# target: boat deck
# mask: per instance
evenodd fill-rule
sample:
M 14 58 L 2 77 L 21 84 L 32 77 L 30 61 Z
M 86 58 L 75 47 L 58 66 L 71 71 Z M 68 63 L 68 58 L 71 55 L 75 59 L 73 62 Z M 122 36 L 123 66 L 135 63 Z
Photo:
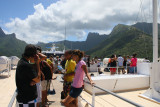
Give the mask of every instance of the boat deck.
M 9 73 L 5 72 L 1 74 L 0 75 L 0 100 L 1 98 L 0 103 L 0 107 L 7 107 L 9 103 L 9 102 L 11 99 L 16 88 L 15 81 L 15 70 L 13 70 L 11 71 L 11 75 L 8 79 L 8 74 Z
M 15 71 L 14 69 L 11 73 L 11 77 L 8 78 L 7 75 L 7 73 L 5 73 L 2 75 L 0 75 L 0 85 L 1 83 L 0 92 L 0 107 L 7 107 L 16 88 L 15 83 Z M 107 94 L 103 95 L 96 95 L 95 100 L 96 100 L 95 105 L 95 107 L 132 107 L 134 106 L 130 104 L 111 95 Z M 138 91 L 133 91 L 117 93 L 119 95 L 137 103 L 140 104 L 145 107 L 159 107 L 160 105 L 144 99 L 139 97 L 138 95 L 145 92 L 147 90 L 136 90 Z M 63 107 L 60 103 L 60 94 L 62 90 L 62 83 L 57 80 L 53 80 L 54 87 L 56 91 L 56 94 L 54 95 L 50 95 L 48 96 L 49 102 L 48 101 L 49 107 Z M 90 104 L 92 101 L 92 96 L 86 92 L 84 90 L 81 95 L 84 99 L 86 99 Z M 86 104 L 86 102 L 82 100 L 81 102 L 82 106 L 83 107 L 87 107 Z M 15 104 L 12 106 L 15 107 Z M 52 90 L 52 86 L 51 84 L 51 88 Z M 56 74 L 55 76 L 57 76 Z

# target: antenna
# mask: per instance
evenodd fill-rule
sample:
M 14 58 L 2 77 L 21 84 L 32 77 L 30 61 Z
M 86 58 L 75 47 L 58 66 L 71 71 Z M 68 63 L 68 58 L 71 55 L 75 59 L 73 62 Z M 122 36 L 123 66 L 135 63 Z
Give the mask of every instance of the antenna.
M 64 53 L 65 51 L 66 45 L 65 47 L 66 43 L 66 16 L 65 18 L 65 36 L 64 40 L 65 38 L 64 43 Z

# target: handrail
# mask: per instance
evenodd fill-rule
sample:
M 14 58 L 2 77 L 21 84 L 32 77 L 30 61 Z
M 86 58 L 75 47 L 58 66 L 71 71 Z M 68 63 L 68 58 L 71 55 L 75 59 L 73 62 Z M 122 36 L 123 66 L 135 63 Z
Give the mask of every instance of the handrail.
M 127 99 L 116 94 L 115 93 L 108 90 L 102 88 L 98 86 L 95 85 L 93 86 L 99 89 L 112 95 L 116 97 L 129 103 L 137 107 L 143 107 L 143 106 L 134 102 Z M 84 82 L 91 85 L 89 82 L 85 81 Z
M 79 96 L 80 98 L 92 107 L 95 107 L 91 104 L 81 96 Z
M 117 75 L 118 73 L 118 69 L 121 69 L 119 68 L 124 69 L 122 68 L 127 69 L 128 66 L 122 66 L 124 67 L 117 66 L 115 67 L 104 67 L 110 69 L 111 68 L 115 68 L 116 70 Z M 136 67 L 138 66 L 134 67 L 134 72 L 133 72 L 135 75 L 136 71 Z
M 116 69 L 122 68 L 126 69 L 131 66 L 116 66 L 112 67 L 108 66 L 103 68 L 118 68 Z
M 17 92 L 16 89 L 8 105 L 8 107 L 12 107 L 17 95 Z
M 123 97 L 116 94 L 115 93 L 108 90 L 102 88 L 98 86 L 94 85 L 93 88 L 95 87 L 96 88 L 108 93 L 118 98 L 120 98 L 120 99 L 125 101 L 137 107 L 144 107 L 142 105 L 138 104 Z M 8 105 L 8 107 L 12 107 L 17 95 L 17 92 L 16 89 Z M 93 107 L 94 107 L 93 101 L 91 105 L 89 102 L 89 106 L 90 105 Z M 84 82 L 91 85 L 89 82 L 85 81 Z M 87 102 L 84 98 L 81 97 L 81 98 Z M 92 100 L 93 100 L 93 99 L 92 98 Z

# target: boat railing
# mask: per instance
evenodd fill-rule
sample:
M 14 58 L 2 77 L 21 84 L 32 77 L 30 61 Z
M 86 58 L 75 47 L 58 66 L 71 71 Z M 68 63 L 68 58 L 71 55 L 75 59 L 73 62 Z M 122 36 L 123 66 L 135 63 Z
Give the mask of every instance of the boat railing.
M 93 85 L 92 88 L 92 104 L 90 103 L 81 96 L 80 97 L 83 101 L 87 102 L 87 105 L 88 103 L 91 107 L 95 107 L 95 101 L 96 103 L 95 98 L 95 88 L 99 89 L 114 96 L 120 99 L 133 105 L 137 107 L 143 107 L 143 106 L 139 104 L 125 98 L 116 94 L 116 93 L 110 91 L 106 89 L 100 87 L 96 85 Z M 13 105 L 16 99 L 17 93 L 16 89 L 8 105 L 8 107 L 13 107 Z M 89 82 L 85 81 L 84 80 L 85 83 L 90 84 Z
M 118 95 L 117 94 L 106 89 L 100 87 L 96 85 L 93 85 L 92 88 L 92 104 L 93 105 L 89 104 L 90 105 L 93 107 L 95 107 L 95 90 L 94 92 L 95 88 L 96 88 L 101 90 L 114 96 L 120 99 L 133 105 L 137 107 L 143 107 L 143 106 L 130 100 Z M 91 85 L 89 82 L 85 81 L 84 82 Z M 83 97 L 83 99 L 84 99 L 84 98 Z M 86 102 L 87 102 L 87 101 L 86 100 Z
M 105 67 L 105 69 L 108 68 L 106 69 L 110 70 L 110 68 L 115 68 L 116 70 L 117 75 L 118 74 L 118 70 L 121 69 L 131 69 L 131 67 L 127 66 L 119 67 L 121 66 L 117 66 L 115 67 Z M 133 74 L 134 73 L 135 74 L 137 70 L 136 71 L 137 67 L 132 67 L 134 70 Z
M 111 66 L 113 67 L 109 66 L 108 67 L 108 63 L 107 65 L 106 63 L 104 67 L 103 63 L 99 64 L 97 62 L 96 66 L 96 70 L 93 72 L 98 71 L 97 72 L 101 69 L 100 68 L 108 69 L 109 72 L 111 68 L 115 68 L 116 70 L 116 74 L 118 74 L 119 69 L 123 70 L 122 69 L 129 71 L 130 69 L 134 69 L 132 70 L 133 72 L 131 73 L 136 74 L 137 68 L 138 67 L 131 67 L 127 65 L 127 62 L 125 66 L 119 66 L 118 64 L 118 60 L 116 63 L 116 66 Z M 93 69 L 95 66 L 93 67 L 92 65 Z M 89 68 L 90 70 L 91 68 L 92 67 Z M 93 65 L 94 65 L 94 64 L 93 63 Z M 92 72 L 91 70 L 90 71 Z
M 13 105 L 16 99 L 17 93 L 16 89 L 8 105 L 8 107 L 13 107 Z

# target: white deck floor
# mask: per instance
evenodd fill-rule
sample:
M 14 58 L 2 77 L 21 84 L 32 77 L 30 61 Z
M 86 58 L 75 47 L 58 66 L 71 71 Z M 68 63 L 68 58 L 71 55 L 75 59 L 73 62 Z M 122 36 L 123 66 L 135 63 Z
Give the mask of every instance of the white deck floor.
M 4 75 L 0 75 L 0 85 L 1 83 L 0 90 L 0 107 L 7 107 L 12 96 L 16 88 L 15 83 L 15 70 L 11 72 L 11 77 L 9 78 L 7 78 L 7 72 L 5 77 L 5 72 Z M 133 106 L 111 95 L 107 94 L 103 95 L 100 95 L 96 96 L 96 98 L 95 107 L 131 107 Z M 143 93 L 147 90 L 139 90 L 137 91 L 132 91 L 128 92 L 118 93 L 117 94 L 122 96 L 135 102 L 144 106 L 145 107 L 160 107 L 160 105 L 149 101 L 139 97 L 138 95 L 141 93 Z M 60 93 L 62 90 L 62 82 L 61 84 L 58 80 L 54 80 L 53 82 L 55 90 L 56 90 L 56 95 L 49 95 L 48 98 L 50 102 L 51 100 L 49 107 L 63 107 L 60 103 Z M 81 95 L 84 98 L 89 102 L 91 103 L 92 99 L 92 96 L 86 92 L 84 90 Z M 81 102 L 83 106 L 84 107 L 85 107 L 86 102 L 82 101 Z
M 16 88 L 15 81 L 15 70 L 13 71 L 11 71 L 11 75 L 8 79 L 8 74 L 9 73 L 5 72 L 2 74 L 0 74 L 0 107 L 7 107 Z

